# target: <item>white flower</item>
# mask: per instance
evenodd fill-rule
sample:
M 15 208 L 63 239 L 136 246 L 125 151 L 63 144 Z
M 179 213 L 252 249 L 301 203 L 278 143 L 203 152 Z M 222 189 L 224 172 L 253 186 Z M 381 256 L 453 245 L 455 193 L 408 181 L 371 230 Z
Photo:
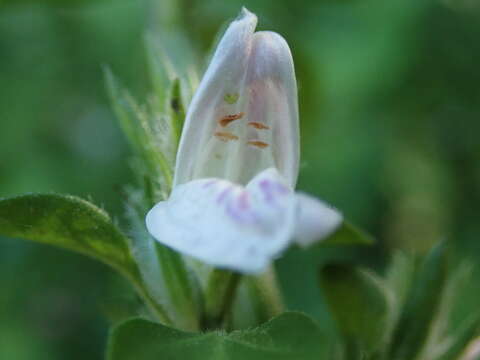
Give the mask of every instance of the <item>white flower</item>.
M 307 245 L 332 233 L 343 220 L 340 213 L 308 195 L 294 193 L 299 167 L 299 134 L 297 90 L 292 57 L 286 41 L 278 34 L 271 32 L 254 32 L 257 21 L 256 16 L 244 8 L 239 17 L 232 22 L 221 40 L 188 110 L 177 157 L 173 190 L 169 199 L 159 203 L 148 213 L 146 220 L 148 230 L 158 241 L 179 251 L 202 260 L 209 264 L 248 273 L 259 273 L 294 240 L 301 245 Z

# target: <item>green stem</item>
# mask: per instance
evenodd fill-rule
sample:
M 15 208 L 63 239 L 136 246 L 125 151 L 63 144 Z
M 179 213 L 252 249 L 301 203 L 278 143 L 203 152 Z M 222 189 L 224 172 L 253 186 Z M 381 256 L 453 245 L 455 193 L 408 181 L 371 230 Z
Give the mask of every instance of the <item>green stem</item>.
M 205 329 L 209 329 L 222 327 L 227 316 L 230 312 L 240 280 L 241 274 L 219 269 L 213 269 L 210 275 L 207 284 L 205 300 L 205 310 L 202 327 Z
M 265 321 L 285 311 L 285 306 L 281 294 L 276 276 L 275 268 L 270 267 L 266 272 L 259 276 L 254 278 L 254 284 L 262 303 L 264 309 L 264 313 L 266 317 Z

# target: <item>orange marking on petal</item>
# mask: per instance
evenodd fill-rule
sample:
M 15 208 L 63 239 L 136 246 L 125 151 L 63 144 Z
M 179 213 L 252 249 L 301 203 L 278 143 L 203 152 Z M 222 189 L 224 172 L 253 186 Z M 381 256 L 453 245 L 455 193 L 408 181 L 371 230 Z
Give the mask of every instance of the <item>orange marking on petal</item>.
M 270 127 L 262 123 L 258 122 L 248 122 L 248 125 L 253 127 L 257 129 L 262 129 L 260 130 L 264 129 L 266 130 L 270 129 Z
M 233 121 L 240 119 L 244 116 L 244 112 L 239 112 L 241 113 L 235 114 L 227 115 L 223 117 L 219 120 L 219 124 L 223 127 L 225 127 L 230 123 Z
M 250 140 L 252 141 L 248 141 L 247 144 L 250 145 L 260 148 L 265 148 L 269 146 L 270 145 L 266 143 L 261 141 L 255 140 Z
M 231 140 L 237 140 L 239 139 L 238 136 L 228 132 L 215 132 L 214 135 L 216 137 L 220 140 L 226 142 L 230 141 Z

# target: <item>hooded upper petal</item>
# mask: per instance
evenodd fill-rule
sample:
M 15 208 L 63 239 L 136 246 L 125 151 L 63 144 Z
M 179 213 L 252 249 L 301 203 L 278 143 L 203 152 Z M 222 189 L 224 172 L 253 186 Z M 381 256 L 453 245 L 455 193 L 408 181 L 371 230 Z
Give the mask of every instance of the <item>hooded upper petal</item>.
M 259 273 L 284 249 L 288 246 L 295 226 L 296 199 L 294 194 L 275 169 L 267 169 L 251 180 L 247 186 L 243 187 L 218 178 L 200 179 L 175 187 L 168 201 L 160 202 L 147 215 L 146 222 L 149 232 L 159 241 L 181 252 L 202 260 L 211 265 L 237 270 L 246 273 Z
M 253 14 L 244 9 L 239 17 L 230 24 L 217 49 L 188 110 L 177 158 L 174 185 L 182 184 L 197 178 L 216 177 L 245 185 L 255 175 L 268 168 L 275 167 L 286 180 L 288 185 L 293 188 L 298 174 L 299 148 L 297 91 L 292 58 L 287 43 L 280 35 L 270 32 L 253 33 L 257 19 Z
M 259 124 L 268 131 L 258 131 L 255 126 L 248 126 L 248 139 L 260 141 L 268 144 L 268 148 L 247 147 L 245 156 L 244 167 L 249 169 L 251 175 L 271 166 L 275 167 L 291 187 L 295 188 L 299 170 L 299 124 L 297 88 L 292 57 L 287 43 L 279 34 L 268 31 L 254 33 L 250 64 L 248 69 L 247 86 L 249 95 L 248 118 L 249 124 Z

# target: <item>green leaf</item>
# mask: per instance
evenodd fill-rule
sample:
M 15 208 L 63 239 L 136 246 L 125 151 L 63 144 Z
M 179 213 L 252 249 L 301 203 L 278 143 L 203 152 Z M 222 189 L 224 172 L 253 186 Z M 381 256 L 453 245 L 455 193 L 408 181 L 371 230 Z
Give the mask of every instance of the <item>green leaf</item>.
M 111 266 L 128 279 L 158 319 L 166 323 L 170 323 L 168 317 L 162 308 L 154 301 L 146 290 L 141 280 L 138 268 L 132 257 L 129 249 L 128 240 L 104 211 L 92 204 L 77 197 L 52 194 L 23 195 L 22 196 L 0 200 L 0 235 L 8 237 L 24 239 L 52 245 L 74 251 L 97 259 Z
M 480 329 L 480 314 L 478 311 L 469 318 L 465 320 L 461 327 L 456 332 L 456 333 L 447 339 L 446 349 L 444 353 L 440 356 L 435 358 L 438 360 L 458 360 L 465 351 L 469 344 L 474 338 L 478 333 Z M 445 346 L 437 346 L 442 348 Z
M 388 336 L 391 325 L 391 318 L 393 307 L 392 294 L 381 279 L 371 272 L 365 270 L 342 265 L 330 265 L 323 268 L 320 275 L 320 284 L 323 289 L 330 309 L 344 338 L 345 345 L 347 350 L 358 354 L 363 353 L 373 354 Z
M 195 333 L 180 331 L 138 318 L 132 319 L 122 323 L 114 328 L 111 333 L 107 350 L 107 360 L 156 360 L 160 359 L 177 360 L 246 360 L 288 360 L 315 360 L 328 359 L 327 354 L 329 348 L 320 329 L 312 320 L 303 314 L 291 312 L 284 313 L 259 327 L 248 331 L 236 331 L 228 334 L 223 332 Z
M 145 45 L 147 52 L 147 56 L 149 75 L 152 82 L 154 94 L 155 94 L 157 106 L 159 111 L 164 111 L 163 107 L 166 102 L 167 96 L 167 90 L 171 85 L 172 78 L 176 76 L 170 61 L 164 54 L 164 51 L 156 41 L 153 34 L 147 34 L 145 38 Z
M 471 272 L 472 268 L 466 263 L 462 263 L 453 271 L 449 271 L 441 293 L 438 294 L 440 301 L 436 312 L 429 329 L 429 334 L 425 344 L 423 346 L 422 351 L 416 358 L 431 357 L 430 354 L 436 354 L 438 350 L 444 348 L 438 344 L 444 344 L 449 342 L 444 340 L 445 337 L 449 338 L 449 333 L 453 332 L 455 335 L 455 326 L 453 326 L 453 313 L 457 306 L 462 306 L 463 299 L 457 298 L 462 295 L 461 291 L 465 286 L 471 283 Z
M 26 239 L 57 246 L 87 255 L 102 261 L 123 273 L 130 273 L 135 272 L 136 266 L 132 259 L 128 246 L 128 240 L 113 223 L 109 217 L 104 211 L 92 204 L 77 197 L 51 194 L 39 194 L 35 195 L 27 195 L 0 200 L 0 235 L 8 237 Z
M 416 270 L 416 265 L 415 258 L 397 250 L 393 255 L 392 259 L 386 271 L 386 281 L 388 285 L 392 290 L 394 294 L 396 303 L 398 308 L 403 307 L 414 280 Z
M 445 243 L 439 243 L 428 255 L 421 267 L 409 292 L 396 329 L 395 329 L 388 359 L 396 360 L 413 359 L 421 352 L 427 341 L 432 324 L 441 302 L 442 294 L 446 279 L 446 260 L 445 255 L 447 247 Z
M 138 128 L 138 121 L 135 108 L 138 107 L 131 95 L 123 88 L 109 67 L 104 67 L 105 86 L 111 101 L 112 107 L 117 117 L 122 130 L 130 143 L 133 149 L 137 151 L 142 145 L 142 141 L 143 139 Z
M 334 245 L 370 245 L 375 242 L 374 238 L 370 235 L 347 221 L 344 221 L 341 225 L 337 230 L 322 241 L 317 243 L 317 246 Z
M 473 279 L 473 264 L 468 261 L 464 260 L 453 268 L 449 267 L 449 271 L 442 293 L 437 295 L 441 298 L 435 316 L 429 329 L 429 336 L 424 345 L 421 353 L 416 357 L 419 359 L 427 358 L 447 360 L 449 359 L 454 360 L 460 355 L 469 341 L 473 338 L 480 323 L 480 315 L 475 306 L 473 309 L 465 303 L 465 297 L 470 295 L 470 290 Z M 465 310 L 465 307 L 470 310 L 460 318 L 456 318 L 458 315 L 454 313 L 460 309 Z

